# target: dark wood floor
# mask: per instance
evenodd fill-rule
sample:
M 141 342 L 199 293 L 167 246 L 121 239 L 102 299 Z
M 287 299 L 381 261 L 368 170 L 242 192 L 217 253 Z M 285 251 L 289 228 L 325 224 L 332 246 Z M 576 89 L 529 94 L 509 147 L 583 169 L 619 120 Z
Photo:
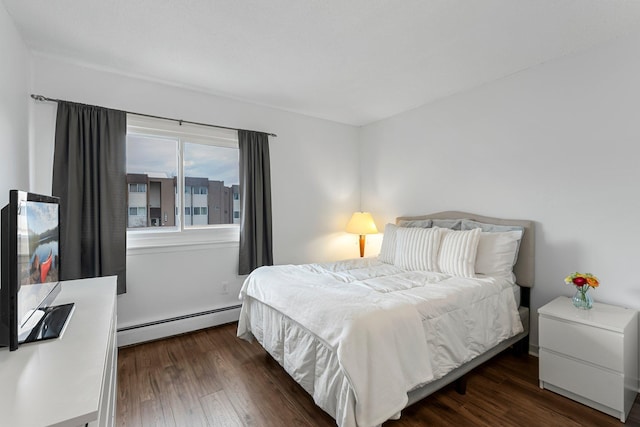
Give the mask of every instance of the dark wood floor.
M 119 350 L 117 426 L 278 426 L 335 426 L 334 420 L 317 407 L 312 400 L 257 343 L 250 344 L 235 337 L 236 324 L 229 324 L 167 339 L 125 348 Z M 466 395 L 459 395 L 449 386 L 404 410 L 400 420 L 385 422 L 384 427 L 438 426 L 622 426 L 619 420 L 538 387 L 538 359 L 531 356 L 514 356 L 508 350 L 468 375 Z M 640 426 L 640 405 L 637 399 L 626 426 Z

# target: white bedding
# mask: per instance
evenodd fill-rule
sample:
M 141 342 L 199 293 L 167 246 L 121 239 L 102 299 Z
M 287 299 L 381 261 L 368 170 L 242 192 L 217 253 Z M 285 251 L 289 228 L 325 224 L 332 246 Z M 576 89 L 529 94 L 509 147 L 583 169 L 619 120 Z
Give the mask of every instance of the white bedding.
M 404 270 L 374 259 L 357 259 L 327 264 L 291 265 L 259 268 L 248 277 L 242 288 L 240 296 L 243 301 L 237 335 L 250 340 L 254 335 L 280 364 L 311 394 L 318 405 L 334 416 L 338 424 L 345 427 L 378 425 L 397 414 L 407 404 L 407 391 L 438 378 L 504 340 L 522 331 L 511 281 L 490 277 L 473 279 L 453 277 L 440 273 Z

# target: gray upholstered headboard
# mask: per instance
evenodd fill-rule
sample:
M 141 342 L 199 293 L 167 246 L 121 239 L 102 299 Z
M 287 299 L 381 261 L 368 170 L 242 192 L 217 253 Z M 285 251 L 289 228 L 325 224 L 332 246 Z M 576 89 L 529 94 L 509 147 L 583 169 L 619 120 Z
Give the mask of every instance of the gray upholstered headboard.
M 446 211 L 420 216 L 409 216 L 396 218 L 396 223 L 403 220 L 438 219 L 468 219 L 480 222 L 499 225 L 515 225 L 524 227 L 524 233 L 521 241 L 517 260 L 513 270 L 516 277 L 516 281 L 520 286 L 529 288 L 534 286 L 535 254 L 535 241 L 534 222 L 526 220 L 516 220 L 495 218 L 457 211 Z

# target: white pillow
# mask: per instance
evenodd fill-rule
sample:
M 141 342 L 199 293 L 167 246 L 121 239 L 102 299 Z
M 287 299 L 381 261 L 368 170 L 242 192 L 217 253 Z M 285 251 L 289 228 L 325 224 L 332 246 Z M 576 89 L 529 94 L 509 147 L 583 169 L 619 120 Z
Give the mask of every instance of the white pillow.
M 475 268 L 476 273 L 494 276 L 510 275 L 517 258 L 518 250 L 523 231 L 508 231 L 506 232 L 481 232 L 478 247 Z
M 382 244 L 378 258 L 380 261 L 394 265 L 396 253 L 396 238 L 398 227 L 393 224 L 389 223 L 385 225 Z
M 442 229 L 438 228 L 398 228 L 395 260 L 394 264 L 401 268 L 409 270 L 437 271 L 437 258 Z
M 479 228 L 467 231 L 445 230 L 440 247 L 438 258 L 438 266 L 441 272 L 461 277 L 475 277 L 475 264 L 479 241 L 481 232 Z

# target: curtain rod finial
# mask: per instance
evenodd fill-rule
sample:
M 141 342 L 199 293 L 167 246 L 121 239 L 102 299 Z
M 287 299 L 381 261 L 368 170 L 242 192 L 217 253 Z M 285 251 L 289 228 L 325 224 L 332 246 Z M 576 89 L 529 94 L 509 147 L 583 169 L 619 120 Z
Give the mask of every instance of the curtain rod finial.
M 38 101 L 45 101 L 47 100 L 44 96 L 40 95 L 31 94 L 31 98 Z

